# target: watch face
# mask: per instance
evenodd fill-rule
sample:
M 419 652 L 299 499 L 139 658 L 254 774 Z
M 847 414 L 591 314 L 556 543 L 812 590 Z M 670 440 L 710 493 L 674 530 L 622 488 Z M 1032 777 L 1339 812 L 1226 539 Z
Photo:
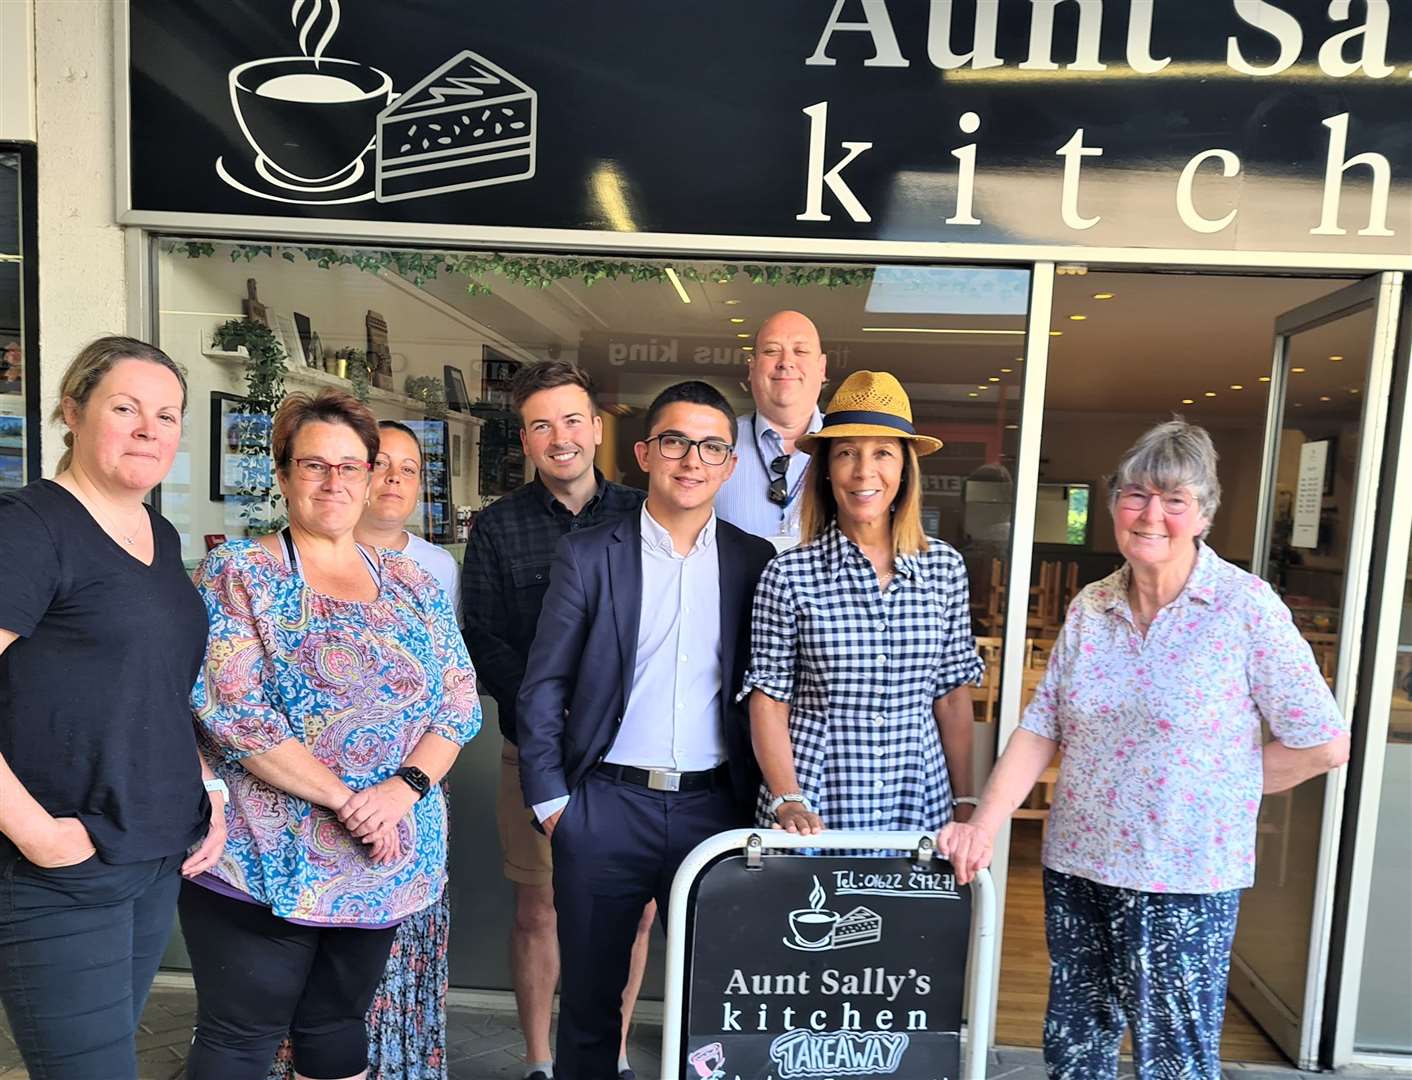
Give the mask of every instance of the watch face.
M 405 767 L 398 772 L 419 791 L 424 793 L 430 788 L 430 779 L 423 771 L 415 767 Z

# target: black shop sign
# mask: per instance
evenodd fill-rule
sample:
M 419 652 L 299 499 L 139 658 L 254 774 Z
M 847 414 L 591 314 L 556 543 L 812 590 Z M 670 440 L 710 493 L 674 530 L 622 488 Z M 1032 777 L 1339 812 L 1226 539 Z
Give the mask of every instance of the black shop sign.
M 555 0 L 468 4 L 461 0 L 125 0 L 128 41 L 125 221 L 154 225 L 213 214 L 291 229 L 309 218 L 404 227 L 402 234 L 435 240 L 442 225 L 784 238 L 1409 255 L 1412 238 L 1412 5 L 1375 0 L 715 0 L 709 3 Z
M 730 856 L 712 866 L 699 880 L 687 958 L 687 987 L 680 1076 L 688 1080 L 795 1080 L 877 1076 L 955 1080 L 960 1074 L 959 1035 L 971 916 L 970 890 L 958 890 L 948 865 L 936 861 L 927 867 L 904 858 L 765 856 L 761 869 L 749 870 L 746 856 Z

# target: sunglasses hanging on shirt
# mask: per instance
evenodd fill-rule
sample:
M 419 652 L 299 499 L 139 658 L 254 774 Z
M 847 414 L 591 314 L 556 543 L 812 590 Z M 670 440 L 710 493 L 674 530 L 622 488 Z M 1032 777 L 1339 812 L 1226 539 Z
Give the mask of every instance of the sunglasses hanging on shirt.
M 789 454 L 781 454 L 773 459 L 768 466 L 771 477 L 768 490 L 768 498 L 771 503 L 782 506 L 789 501 L 787 474 L 791 458 Z

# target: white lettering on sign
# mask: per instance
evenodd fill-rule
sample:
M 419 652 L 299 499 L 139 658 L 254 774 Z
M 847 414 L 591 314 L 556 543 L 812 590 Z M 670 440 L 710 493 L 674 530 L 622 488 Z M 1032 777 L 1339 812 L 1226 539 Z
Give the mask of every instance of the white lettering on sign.
M 873 143 L 845 141 L 840 145 L 849 152 L 828 171 L 824 171 L 828 102 L 821 102 L 802 110 L 810 119 L 810 131 L 806 191 L 806 210 L 795 217 L 801 221 L 830 221 L 830 217 L 822 209 L 823 189 L 825 184 L 855 222 L 868 222 L 872 219 L 840 174 L 858 155 L 872 147 Z
M 900 1065 L 908 1044 L 908 1035 L 879 1032 L 857 1033 L 842 1031 L 820 1033 L 797 1031 L 778 1036 L 771 1045 L 770 1056 L 781 1077 L 811 1076 L 862 1075 L 895 1073 Z

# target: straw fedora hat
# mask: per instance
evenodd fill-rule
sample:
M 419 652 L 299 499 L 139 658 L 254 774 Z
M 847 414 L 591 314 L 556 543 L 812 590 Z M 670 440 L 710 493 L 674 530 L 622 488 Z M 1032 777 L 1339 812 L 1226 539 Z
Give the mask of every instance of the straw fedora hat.
M 909 398 L 896 377 L 886 372 L 858 371 L 848 376 L 836 391 L 825 412 L 823 426 L 817 431 L 796 440 L 796 447 L 812 452 L 821 439 L 870 436 L 899 438 L 911 441 L 918 456 L 931 454 L 942 447 L 943 441 L 915 432 Z

